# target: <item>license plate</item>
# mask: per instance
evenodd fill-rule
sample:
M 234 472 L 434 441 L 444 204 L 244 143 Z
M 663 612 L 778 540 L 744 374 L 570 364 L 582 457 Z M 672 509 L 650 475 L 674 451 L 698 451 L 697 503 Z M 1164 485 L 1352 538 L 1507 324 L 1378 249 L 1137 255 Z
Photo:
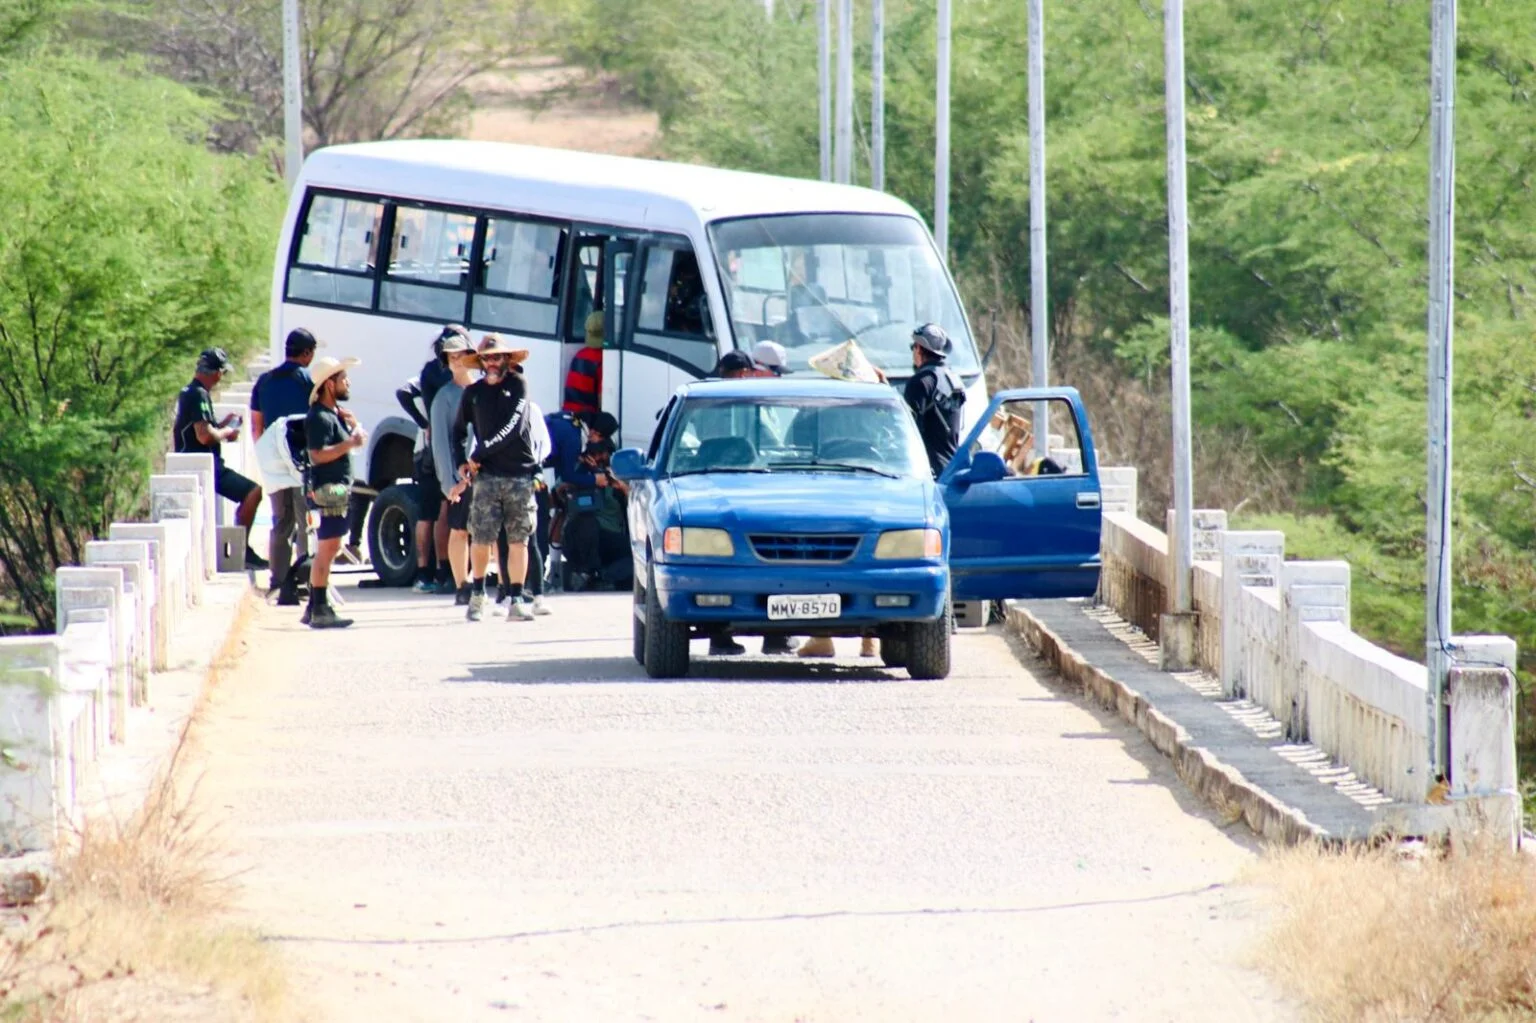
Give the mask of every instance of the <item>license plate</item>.
M 819 595 L 769 595 L 767 605 L 767 613 L 770 620 L 837 618 L 841 613 L 841 600 L 839 594 L 821 594 Z

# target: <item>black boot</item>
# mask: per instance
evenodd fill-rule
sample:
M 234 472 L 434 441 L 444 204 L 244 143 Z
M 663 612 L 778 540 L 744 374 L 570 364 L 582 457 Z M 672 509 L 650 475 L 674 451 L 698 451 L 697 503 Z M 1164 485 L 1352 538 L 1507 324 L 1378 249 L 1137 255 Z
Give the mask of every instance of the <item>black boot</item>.
M 311 593 L 307 625 L 314 629 L 344 628 L 353 624 L 353 620 L 339 617 L 328 601 L 325 587 L 313 587 Z

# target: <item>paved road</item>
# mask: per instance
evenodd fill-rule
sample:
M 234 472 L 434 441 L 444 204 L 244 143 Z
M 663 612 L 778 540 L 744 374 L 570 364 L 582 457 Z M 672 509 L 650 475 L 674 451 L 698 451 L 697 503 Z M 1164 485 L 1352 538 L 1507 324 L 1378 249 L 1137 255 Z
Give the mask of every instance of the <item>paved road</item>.
M 208 717 L 208 791 L 226 808 L 258 922 L 292 960 L 299 994 L 319 1020 L 1261 1020 L 1291 1018 L 1263 981 L 1240 965 L 1261 921 L 1259 898 L 1234 880 L 1254 854 L 1246 835 L 1205 816 L 1141 738 L 1034 679 L 998 633 L 963 633 L 950 680 L 925 684 L 862 662 L 702 661 L 688 680 L 650 683 L 629 656 L 628 594 L 556 598 L 557 615 L 533 623 L 465 622 L 447 598 L 346 590 L 359 624 L 345 633 L 310 633 L 281 608 L 261 612 L 242 671 L 224 682 Z

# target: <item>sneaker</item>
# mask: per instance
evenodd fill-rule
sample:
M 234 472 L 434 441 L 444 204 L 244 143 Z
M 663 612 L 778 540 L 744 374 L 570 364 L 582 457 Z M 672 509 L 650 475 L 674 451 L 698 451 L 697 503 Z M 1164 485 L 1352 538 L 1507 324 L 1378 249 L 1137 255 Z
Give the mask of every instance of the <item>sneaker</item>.
M 270 568 L 270 563 L 248 546 L 245 552 L 244 559 L 244 565 L 246 569 L 253 570 L 262 570 Z
M 428 594 L 436 592 L 436 583 L 430 579 L 424 576 L 418 576 L 412 587 L 415 593 Z
M 552 612 L 546 603 L 542 595 L 533 597 L 531 604 L 531 609 L 533 614 L 539 616 L 549 616 Z
M 301 615 L 300 624 L 307 626 L 311 624 L 313 607 L 306 603 L 305 608 Z
M 766 656 L 787 655 L 793 654 L 798 647 L 798 643 L 789 636 L 765 636 L 762 645 L 762 654 Z
M 738 656 L 746 653 L 746 648 L 730 637 L 715 637 L 710 639 L 709 656 Z
M 455 598 L 455 606 L 466 606 L 470 603 L 471 595 L 471 590 L 470 585 L 466 584 L 455 589 Z
M 507 603 L 510 598 L 510 592 L 508 588 L 504 586 L 498 586 L 495 603 L 499 605 Z
M 441 595 L 452 595 L 457 594 L 459 588 L 450 576 L 449 578 L 436 581 L 433 585 L 432 592 Z
M 354 623 L 353 619 L 339 617 L 329 604 L 323 604 L 313 610 L 307 624 L 313 629 L 347 628 Z
M 298 606 L 300 602 L 299 597 L 296 590 L 279 590 L 278 596 L 276 602 L 276 606 Z
M 474 622 L 482 620 L 486 598 L 484 592 L 472 592 L 469 598 L 466 616 L 468 620 Z
M 512 600 L 509 604 L 507 615 L 508 620 L 531 621 L 536 617 L 531 603 L 523 600 Z

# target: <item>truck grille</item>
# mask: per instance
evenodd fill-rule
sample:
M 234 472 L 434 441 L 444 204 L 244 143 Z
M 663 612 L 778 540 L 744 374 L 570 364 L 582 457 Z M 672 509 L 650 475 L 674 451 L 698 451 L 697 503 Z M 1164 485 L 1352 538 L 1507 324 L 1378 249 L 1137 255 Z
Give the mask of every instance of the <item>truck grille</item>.
M 839 562 L 848 560 L 853 555 L 860 538 L 856 535 L 753 534 L 748 538 L 757 556 L 764 560 L 798 562 Z

